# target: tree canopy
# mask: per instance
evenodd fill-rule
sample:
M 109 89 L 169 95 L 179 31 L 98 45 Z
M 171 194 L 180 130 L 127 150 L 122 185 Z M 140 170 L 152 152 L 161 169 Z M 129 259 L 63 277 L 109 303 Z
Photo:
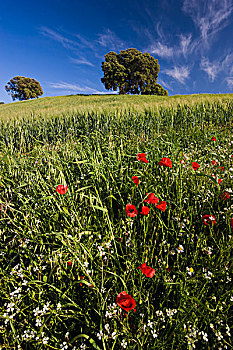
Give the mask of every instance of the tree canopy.
M 158 60 L 153 57 L 147 52 L 143 53 L 134 48 L 129 48 L 131 49 L 123 50 L 118 54 L 115 52 L 111 51 L 105 55 L 105 62 L 103 62 L 101 67 L 104 73 L 104 77 L 100 79 L 102 83 L 104 83 L 107 90 L 113 89 L 115 92 L 119 86 L 119 94 L 127 94 L 131 93 L 133 94 L 164 95 L 168 95 L 168 92 L 160 85 L 156 83 L 160 69 L 158 62 Z
M 33 98 L 37 98 L 43 94 L 43 91 L 41 86 L 39 82 L 34 79 L 26 77 L 16 76 L 9 81 L 5 87 L 6 90 L 11 96 L 13 100 L 18 99 L 21 101 L 24 100 L 28 100 Z

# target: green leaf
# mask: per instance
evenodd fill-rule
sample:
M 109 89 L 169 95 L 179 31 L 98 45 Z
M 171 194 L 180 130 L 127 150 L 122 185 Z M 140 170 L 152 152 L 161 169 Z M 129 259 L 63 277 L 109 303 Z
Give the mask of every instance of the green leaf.
M 127 287 L 123 279 L 118 275 L 110 271 L 106 271 L 106 272 L 111 274 L 117 277 L 121 280 L 124 287 L 125 291 L 127 291 Z
M 205 173 L 195 173 L 197 177 L 198 176 L 207 177 L 211 179 L 211 182 L 212 180 L 215 184 L 220 185 L 218 183 L 212 176 L 204 174 Z
M 79 338 L 84 338 L 88 340 L 93 347 L 94 349 L 98 350 L 102 350 L 91 337 L 85 334 L 79 334 L 79 335 L 74 337 L 70 342 L 72 343 Z
M 98 209 L 104 212 L 108 212 L 109 211 L 105 208 L 97 206 L 92 205 L 92 206 L 94 209 Z
M 13 321 L 9 320 L 10 322 L 10 323 L 14 336 L 16 336 L 16 332 L 12 322 Z

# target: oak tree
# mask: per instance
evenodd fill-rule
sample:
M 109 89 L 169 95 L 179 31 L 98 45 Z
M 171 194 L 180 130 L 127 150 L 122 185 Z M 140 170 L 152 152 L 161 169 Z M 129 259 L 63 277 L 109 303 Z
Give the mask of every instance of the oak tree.
M 28 100 L 33 98 L 37 98 L 43 94 L 43 91 L 41 86 L 39 82 L 34 79 L 26 77 L 18 76 L 16 76 L 9 81 L 5 87 L 6 90 L 11 96 L 13 100 L 19 99 L 20 101 L 24 100 Z
M 107 90 L 113 89 L 115 92 L 119 87 L 119 94 L 145 94 L 168 95 L 167 90 L 164 90 L 162 86 L 156 83 L 160 69 L 158 62 L 158 59 L 156 59 L 147 52 L 143 53 L 134 48 L 129 48 L 131 49 L 123 50 L 118 54 L 115 52 L 111 51 L 105 55 L 105 62 L 103 62 L 101 67 L 104 73 L 104 77 L 100 79 L 102 83 L 104 83 Z

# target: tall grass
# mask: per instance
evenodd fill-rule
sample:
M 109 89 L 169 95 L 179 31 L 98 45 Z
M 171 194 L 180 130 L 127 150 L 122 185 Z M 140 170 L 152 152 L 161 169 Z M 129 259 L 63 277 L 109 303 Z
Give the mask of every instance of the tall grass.
M 202 103 L 210 103 L 211 105 L 214 103 L 220 103 L 223 107 L 233 100 L 233 94 L 200 94 L 198 95 L 178 95 L 166 97 L 167 96 L 150 96 L 144 95 L 140 96 L 130 95 L 101 95 L 103 96 L 95 95 L 85 96 L 73 95 L 69 96 L 47 97 L 29 101 L 13 102 L 15 103 L 0 105 L 0 119 L 5 121 L 6 120 L 18 119 L 32 117 L 39 118 L 44 115 L 45 115 L 47 119 L 53 116 L 59 116 L 70 113 L 83 114 L 86 112 L 90 112 L 99 113 L 113 111 L 119 115 L 124 114 L 129 108 L 137 112 L 143 112 L 148 110 L 157 111 L 160 107 L 175 108 L 178 104 L 182 105 L 187 104 L 191 106 Z
M 178 103 L 154 106 L 151 96 L 118 96 L 74 97 L 43 99 L 0 107 L 1 120 L 0 147 L 0 202 L 1 207 L 0 230 L 0 275 L 0 306 L 2 349 L 207 349 L 232 348 L 231 332 L 233 327 L 232 309 L 232 231 L 231 220 L 233 213 L 232 188 L 233 166 L 233 144 L 232 129 L 233 101 L 225 96 L 222 100 L 188 103 L 188 97 L 178 97 Z M 136 307 L 128 312 L 116 304 L 117 296 L 124 290 L 136 301 Z M 167 205 L 164 212 L 152 204 L 144 202 L 150 192 Z M 147 277 L 137 268 L 144 263 L 155 270 L 153 278 Z M 135 217 L 126 216 L 126 205 L 131 203 L 139 211 Z M 203 225 L 203 215 L 215 216 L 216 224 Z M 172 160 L 172 169 L 158 164 L 164 156 Z M 63 195 L 56 191 L 57 185 L 68 185 L 68 191 Z M 139 153 L 145 153 L 148 163 L 136 160 Z M 150 209 L 148 215 L 141 215 L 143 205 Z M 131 180 L 136 175 L 140 181 L 138 186 Z M 193 169 L 193 162 L 200 164 L 198 170 Z M 75 111 L 66 101 L 74 101 Z M 38 106 L 32 115 L 32 106 Z M 54 101 L 54 106 L 47 101 Z

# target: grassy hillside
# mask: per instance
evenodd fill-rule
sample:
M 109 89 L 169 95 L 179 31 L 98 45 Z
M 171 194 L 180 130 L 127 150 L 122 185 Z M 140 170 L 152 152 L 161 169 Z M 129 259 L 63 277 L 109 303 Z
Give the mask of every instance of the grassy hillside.
M 64 350 L 190 350 L 195 348 L 203 350 L 232 349 L 233 309 L 233 189 L 233 102 L 232 95 L 156 97 L 150 96 L 70 96 L 46 98 L 0 106 L 0 327 L 0 349 L 41 350 L 47 349 Z
M 98 95 L 84 96 L 76 95 L 69 96 L 47 97 L 26 101 L 16 102 L 9 104 L 0 105 L 0 120 L 27 117 L 33 115 L 35 116 L 46 115 L 46 117 L 65 114 L 72 112 L 89 112 L 93 111 L 100 112 L 105 110 L 112 111 L 117 111 L 120 113 L 129 108 L 138 112 L 142 112 L 145 110 L 156 110 L 161 107 L 171 107 L 175 108 L 178 104 L 182 105 L 186 104 L 193 105 L 197 103 L 208 102 L 212 104 L 217 102 L 224 103 L 228 101 L 233 101 L 233 94 L 200 94 L 198 95 L 179 95 L 167 97 L 159 96 L 113 95 Z

